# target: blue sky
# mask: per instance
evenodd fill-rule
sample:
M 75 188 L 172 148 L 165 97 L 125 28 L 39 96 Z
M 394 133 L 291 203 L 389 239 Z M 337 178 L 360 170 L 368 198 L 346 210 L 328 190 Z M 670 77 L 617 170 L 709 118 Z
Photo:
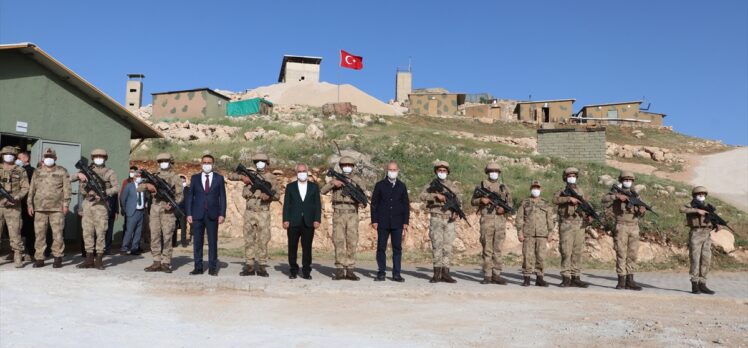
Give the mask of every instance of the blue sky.
M 32 41 L 120 102 L 124 100 L 126 73 L 144 73 L 147 102 L 152 92 L 200 87 L 241 90 L 276 82 L 282 54 L 322 55 L 322 81 L 350 83 L 384 101 L 394 97 L 394 73 L 397 66 L 405 67 L 412 56 L 415 87 L 444 87 L 452 91 L 472 93 L 488 92 L 499 98 L 532 99 L 576 98 L 575 111 L 584 104 L 645 99 L 652 103 L 651 111 L 667 113 L 666 123 L 684 133 L 748 146 L 748 1 L 522 1 L 510 2 L 488 1 L 262 1 L 20 1 L 0 0 L 0 43 Z M 337 67 L 339 48 L 364 57 L 363 71 L 342 70 Z

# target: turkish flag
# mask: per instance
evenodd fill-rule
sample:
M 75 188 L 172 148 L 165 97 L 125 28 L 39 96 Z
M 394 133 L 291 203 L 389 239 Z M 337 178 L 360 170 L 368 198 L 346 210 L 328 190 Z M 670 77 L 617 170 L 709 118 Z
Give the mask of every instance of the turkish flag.
M 356 56 L 349 53 L 341 49 L 340 53 L 341 57 L 340 58 L 340 66 L 346 68 L 357 70 L 361 70 L 363 67 L 363 58 L 360 56 Z

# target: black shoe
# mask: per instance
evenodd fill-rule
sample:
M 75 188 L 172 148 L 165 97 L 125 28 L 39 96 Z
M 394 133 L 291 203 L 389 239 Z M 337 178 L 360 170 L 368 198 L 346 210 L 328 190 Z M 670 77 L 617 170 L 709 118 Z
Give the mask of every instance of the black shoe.
M 289 279 L 296 279 L 297 277 L 297 273 L 292 273 L 289 275 Z
M 715 294 L 715 292 L 707 287 L 705 282 L 700 282 L 699 284 L 699 288 L 700 292 L 706 294 L 711 295 Z
M 585 282 L 581 281 L 581 277 L 579 276 L 572 276 L 571 283 L 571 285 L 577 287 L 582 288 L 586 288 L 590 285 Z
M 103 255 L 110 256 L 114 254 L 110 251 L 112 250 L 105 250 L 103 254 Z
M 520 286 L 527 287 L 531 285 L 531 277 L 529 276 L 523 276 L 523 282 Z
M 303 273 L 302 278 L 306 280 L 311 280 L 312 278 L 313 277 L 309 274 L 304 274 Z
M 355 275 L 354 271 L 350 269 L 346 269 L 345 279 L 355 281 L 359 281 L 360 279 L 359 277 Z
M 129 255 L 134 256 L 138 256 L 142 254 L 142 250 L 141 252 L 140 249 L 138 249 L 130 251 Z
M 204 273 L 204 271 L 205 270 L 196 268 L 188 274 L 193 275 L 200 275 Z
M 536 275 L 536 283 L 535 281 L 536 286 L 547 287 L 550 285 L 545 281 L 544 280 L 544 276 L 540 275 Z
M 692 291 L 690 291 L 694 294 L 700 294 L 701 292 L 701 290 L 698 282 L 693 282 L 693 281 L 691 282 L 692 286 Z
M 500 275 L 493 275 L 492 278 L 493 283 L 500 285 L 507 285 L 507 281 Z
M 625 289 L 626 287 L 626 276 L 624 275 L 618 275 L 618 280 L 617 284 L 615 288 L 616 289 L 620 290 L 621 289 Z
M 260 265 L 257 271 L 257 275 L 261 277 L 269 277 L 269 274 L 266 269 L 266 266 L 262 265 Z
M 251 276 L 255 275 L 255 272 L 253 268 L 252 268 L 248 265 L 244 265 L 242 271 L 238 274 L 241 276 Z
M 374 280 L 375 281 L 385 281 L 385 275 L 377 275 Z M 394 276 L 393 279 L 394 281 Z
M 626 282 L 625 287 L 630 290 L 641 291 L 642 287 L 637 284 L 634 280 L 634 275 L 629 273 L 626 277 Z
M 563 279 L 561 284 L 559 284 L 559 287 L 570 287 L 571 285 L 571 278 L 567 276 L 563 276 Z
M 218 274 L 218 269 L 216 268 L 212 268 L 214 269 L 209 269 L 208 274 L 209 272 L 209 275 L 213 276 L 217 276 Z
M 396 282 L 401 282 L 401 283 L 405 281 L 406 280 L 399 275 L 396 276 L 394 276 L 393 275 L 392 280 Z

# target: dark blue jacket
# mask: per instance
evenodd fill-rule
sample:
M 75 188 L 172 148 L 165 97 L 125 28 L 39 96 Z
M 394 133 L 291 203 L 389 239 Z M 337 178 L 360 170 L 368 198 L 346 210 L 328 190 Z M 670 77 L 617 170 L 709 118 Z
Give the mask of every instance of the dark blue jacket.
M 191 217 L 196 220 L 200 220 L 207 216 L 211 220 L 216 220 L 220 216 L 225 217 L 227 207 L 224 177 L 214 172 L 210 184 L 209 192 L 205 192 L 201 181 L 203 173 L 194 174 L 191 178 L 190 190 L 189 195 L 185 196 L 186 215 Z
M 372 196 L 371 205 L 371 223 L 378 223 L 379 228 L 389 229 L 391 228 L 398 229 L 409 223 L 409 216 L 410 212 L 409 199 L 406 185 L 398 179 L 395 183 L 394 188 L 387 178 L 376 183 Z
M 294 181 L 286 186 L 283 207 L 283 222 L 289 222 L 289 227 L 313 227 L 313 222 L 321 222 L 321 206 L 319 186 L 315 183 L 311 182 L 307 182 L 307 191 L 304 199 L 302 202 L 298 187 L 298 181 Z

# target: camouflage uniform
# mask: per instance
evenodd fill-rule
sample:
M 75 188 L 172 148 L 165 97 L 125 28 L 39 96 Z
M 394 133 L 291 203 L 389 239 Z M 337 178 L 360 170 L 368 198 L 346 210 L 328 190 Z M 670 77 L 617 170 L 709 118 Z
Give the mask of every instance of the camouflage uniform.
M 680 212 L 685 214 L 686 224 L 690 229 L 689 234 L 689 248 L 690 270 L 689 272 L 694 293 L 702 293 L 714 294 L 711 290 L 706 287 L 706 282 L 711 264 L 712 253 L 711 250 L 711 232 L 717 228 L 706 217 L 699 214 L 699 209 L 693 207 L 692 203 L 688 203 L 680 208 Z M 707 189 L 701 186 L 697 186 L 692 191 L 692 195 L 701 194 L 708 194 Z
M 64 250 L 64 243 L 63 232 L 65 219 L 63 208 L 69 206 L 71 198 L 70 176 L 64 167 L 56 165 L 49 167 L 45 165 L 35 171 L 30 184 L 27 205 L 34 210 L 35 248 L 35 260 L 39 266 L 43 265 L 44 257 L 44 251 L 46 247 L 46 234 L 48 227 L 51 227 L 53 239 L 52 254 L 55 259 L 62 258 Z M 45 157 L 56 158 L 56 152 L 49 147 L 44 153 Z
M 15 202 L 11 203 L 7 199 L 0 197 L 0 232 L 3 228 L 3 224 L 7 226 L 15 265 L 17 267 L 22 267 L 22 262 L 24 251 L 23 241 L 21 236 L 22 220 L 21 201 L 25 198 L 29 190 L 29 182 L 25 170 L 12 163 L 3 163 L 0 167 L 0 184 L 12 197 Z M 0 155 L 17 155 L 16 149 L 10 146 L 6 146 L 0 151 Z
M 88 182 L 80 184 L 80 192 L 83 200 L 82 205 L 82 225 L 84 245 L 87 256 L 95 254 L 103 256 L 105 244 L 105 236 L 108 226 L 108 212 L 107 208 L 108 202 L 101 197 L 97 202 L 96 198 L 97 194 L 93 190 Z M 103 165 L 99 166 L 92 163 L 90 167 L 95 174 L 101 179 L 100 185 L 105 189 L 105 193 L 109 196 L 117 194 L 119 190 L 119 184 L 115 171 Z M 106 157 L 106 151 L 97 149 L 91 152 L 91 156 L 102 156 Z M 77 175 L 70 180 L 74 182 L 79 180 Z
M 452 256 L 452 247 L 453 243 L 456 238 L 455 222 L 452 218 L 452 211 L 442 211 L 445 202 L 436 201 L 436 194 L 428 191 L 430 185 L 426 185 L 422 190 L 419 196 L 420 200 L 425 203 L 430 215 L 429 235 L 431 242 L 435 277 L 430 281 L 434 282 L 442 280 L 448 277 L 449 268 Z M 456 195 L 459 202 L 462 203 L 461 190 L 452 180 L 446 179 L 440 181 Z M 434 165 L 434 170 L 441 168 L 445 168 L 449 169 L 449 164 L 444 161 L 437 161 Z
M 333 222 L 333 233 L 332 237 L 335 251 L 335 263 L 336 271 L 334 279 L 344 279 L 357 280 L 359 279 L 353 272 L 359 236 L 358 231 L 359 218 L 358 215 L 358 205 L 353 198 L 343 193 L 343 189 L 334 186 L 334 179 L 324 185 L 320 190 L 320 194 L 324 195 L 332 190 Z M 362 182 L 357 176 L 350 174 L 343 174 L 356 186 L 363 188 Z M 352 157 L 344 156 L 340 159 L 339 164 L 342 168 L 344 164 L 353 166 L 355 161 Z
M 585 238 L 584 213 L 577 211 L 577 206 L 571 203 L 571 197 L 562 196 L 563 189 L 555 193 L 553 200 L 553 204 L 557 205 L 557 212 L 559 220 L 559 247 L 561 255 L 561 274 L 564 280 L 561 286 L 569 286 L 573 280 L 577 286 L 586 287 L 586 285 L 579 280 L 581 276 L 581 271 L 580 266 L 583 253 L 583 249 Z M 581 189 L 575 183 L 572 187 L 574 191 L 586 201 L 589 200 Z M 565 181 L 568 174 L 578 174 L 577 168 L 567 168 L 564 172 L 564 177 Z
M 615 219 L 614 237 L 614 248 L 616 252 L 616 271 L 618 275 L 618 281 L 617 289 L 623 289 L 642 290 L 633 280 L 633 274 L 636 270 L 636 263 L 638 252 L 640 233 L 639 220 L 643 213 L 641 213 L 639 207 L 631 206 L 617 198 L 616 191 L 611 191 L 603 197 L 601 201 L 603 205 L 610 205 L 610 209 Z M 623 171 L 619 177 L 619 180 L 627 179 L 634 180 L 633 173 Z M 635 192 L 630 188 L 621 187 L 623 191 L 630 193 Z
M 517 210 L 517 214 L 515 219 L 518 237 L 523 237 L 523 267 L 522 272 L 529 286 L 529 277 L 534 273 L 538 278 L 538 283 L 542 283 L 542 278 L 544 275 L 544 261 L 547 251 L 548 236 L 555 226 L 553 207 L 549 202 L 539 197 L 535 198 L 529 197 L 521 201 Z M 533 186 L 541 187 L 535 182 Z
M 168 202 L 161 199 L 154 193 L 149 215 L 150 243 L 154 264 L 145 270 L 152 271 L 160 270 L 169 273 L 173 248 L 172 244 L 173 232 L 175 230 L 176 222 L 174 207 L 167 209 Z M 181 179 L 177 173 L 171 171 L 171 166 L 167 169 L 161 169 L 157 172 L 153 174 L 162 179 L 171 187 L 175 194 L 174 198 L 175 202 L 181 202 L 183 197 L 183 187 Z M 172 161 L 172 156 L 167 153 L 157 154 L 156 162 Z M 146 192 L 148 185 L 153 183 L 143 182 L 137 186 L 137 192 Z
M 251 185 L 247 185 L 243 188 L 242 197 L 246 199 L 246 209 L 244 213 L 244 224 L 243 228 L 245 253 L 245 268 L 240 275 L 255 275 L 254 265 L 256 260 L 259 266 L 259 274 L 265 277 L 268 258 L 268 246 L 271 236 L 271 222 L 270 205 L 272 201 L 278 201 L 280 188 L 274 175 L 270 173 L 268 168 L 259 171 L 255 168 L 260 176 L 266 181 L 271 184 L 272 189 L 276 193 L 267 201 L 262 201 L 261 196 L 262 192 L 258 189 L 253 191 Z M 263 154 L 256 154 L 252 159 L 255 163 L 258 161 L 263 161 L 269 165 L 269 160 L 267 156 Z M 242 175 L 233 172 L 227 175 L 228 180 L 237 181 L 242 180 Z
M 481 203 L 481 197 L 474 194 L 471 201 L 472 205 L 478 207 L 481 216 L 480 223 L 480 240 L 482 247 L 482 255 L 483 261 L 482 268 L 484 276 L 484 283 L 488 283 L 493 282 L 501 284 L 506 284 L 505 280 L 500 277 L 503 266 L 502 247 L 506 233 L 506 212 L 499 213 L 500 206 L 490 210 L 490 206 Z M 510 190 L 504 185 L 497 180 L 493 181 L 489 179 L 481 182 L 482 187 L 497 193 L 507 202 L 510 207 L 513 205 Z M 500 168 L 498 164 L 493 162 L 486 165 L 485 172 L 494 171 L 500 172 Z

